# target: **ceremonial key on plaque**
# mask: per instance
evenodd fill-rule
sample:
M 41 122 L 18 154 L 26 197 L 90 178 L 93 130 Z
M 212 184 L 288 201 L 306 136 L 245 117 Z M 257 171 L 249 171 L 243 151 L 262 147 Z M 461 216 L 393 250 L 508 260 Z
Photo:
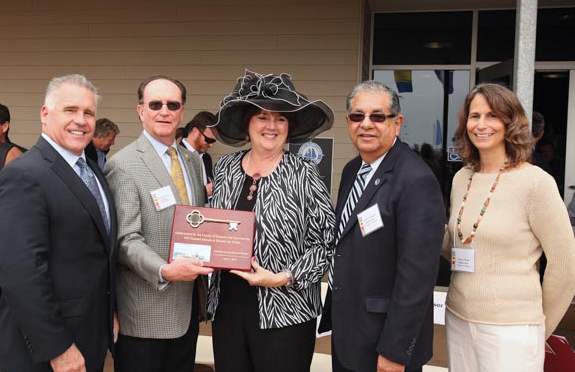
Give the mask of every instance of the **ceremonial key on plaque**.
M 225 269 L 250 270 L 253 245 L 255 216 L 253 212 L 178 205 L 175 208 L 170 250 L 169 262 L 181 256 L 199 259 L 204 262 L 204 266 L 208 267 Z

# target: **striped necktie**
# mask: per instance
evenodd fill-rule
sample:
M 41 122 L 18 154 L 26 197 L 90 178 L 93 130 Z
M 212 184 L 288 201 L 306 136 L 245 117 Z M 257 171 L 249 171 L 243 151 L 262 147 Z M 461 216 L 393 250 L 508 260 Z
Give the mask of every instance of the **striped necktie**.
M 183 205 L 189 205 L 189 199 L 186 187 L 185 180 L 181 165 L 178 158 L 177 153 L 175 148 L 171 147 L 166 150 L 169 155 L 171 159 L 171 177 L 176 187 L 181 200 Z
M 88 188 L 96 200 L 105 225 L 106 231 L 109 235 L 110 231 L 110 224 L 105 208 L 104 202 L 98 186 L 96 180 L 95 175 L 92 170 L 87 164 L 83 158 L 79 158 L 76 164 L 80 170 L 80 177 L 84 183 Z
M 365 179 L 367 175 L 372 169 L 370 164 L 364 163 L 357 174 L 355 181 L 342 211 L 340 222 L 336 236 L 334 248 L 336 247 L 355 207 L 365 187 Z M 332 258 L 332 264 L 330 265 L 330 269 L 328 279 L 329 286 L 331 287 L 333 275 L 333 269 L 335 261 L 335 248 L 334 250 L 334 254 Z

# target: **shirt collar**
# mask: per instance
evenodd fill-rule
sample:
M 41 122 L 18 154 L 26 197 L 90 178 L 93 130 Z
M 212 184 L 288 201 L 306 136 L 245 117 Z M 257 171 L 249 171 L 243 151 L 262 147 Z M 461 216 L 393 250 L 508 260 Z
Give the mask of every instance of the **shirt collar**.
M 182 142 L 187 149 L 191 152 L 196 152 L 195 148 L 188 142 L 186 138 L 185 138 L 181 140 L 183 141 Z
M 383 160 L 386 156 L 389 151 L 389 150 L 377 159 L 371 163 L 370 163 L 372 171 L 376 171 Z M 396 137 L 390 149 L 394 146 L 397 140 L 397 137 Z M 362 167 L 364 163 L 365 165 L 365 161 L 362 160 Z
M 42 132 L 41 136 L 58 152 L 71 167 L 74 167 L 80 157 L 86 160 L 85 155 L 83 150 L 81 156 L 76 155 L 70 151 L 64 148 L 57 143 L 53 140 L 46 134 Z
M 152 136 L 144 129 L 143 132 L 144 136 L 150 141 L 153 147 L 160 157 L 161 157 L 166 154 L 166 150 L 167 151 L 169 147 L 173 147 L 177 149 L 175 138 L 171 146 L 167 146 L 157 140 Z

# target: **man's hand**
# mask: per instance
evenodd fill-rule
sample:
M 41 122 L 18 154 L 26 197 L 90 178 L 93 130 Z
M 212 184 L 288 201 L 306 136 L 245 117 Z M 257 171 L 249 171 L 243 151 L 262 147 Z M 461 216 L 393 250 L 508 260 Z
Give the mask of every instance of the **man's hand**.
M 252 263 L 253 271 L 249 272 L 240 271 L 236 270 L 231 270 L 229 272 L 237 275 L 241 277 L 245 280 L 252 286 L 274 287 L 278 287 L 283 286 L 287 284 L 287 278 L 286 274 L 282 272 L 275 274 L 261 267 L 255 260 L 255 258 L 252 258 Z
M 167 281 L 194 281 L 198 275 L 206 275 L 212 273 L 214 269 L 203 267 L 203 262 L 199 260 L 186 257 L 179 257 L 170 263 L 163 266 L 161 270 L 162 277 Z
M 213 183 L 211 182 L 205 185 L 206 192 L 208 197 L 210 197 L 212 196 L 213 188 Z
M 75 345 L 76 344 L 72 344 L 65 352 L 50 361 L 51 366 L 54 372 L 86 372 L 85 361 L 81 353 Z
M 387 359 L 381 355 L 378 356 L 377 368 L 377 372 L 404 372 L 405 370 L 405 366 L 394 362 Z
M 118 318 L 117 313 L 114 313 L 113 318 L 113 341 L 115 344 L 118 340 L 120 327 Z

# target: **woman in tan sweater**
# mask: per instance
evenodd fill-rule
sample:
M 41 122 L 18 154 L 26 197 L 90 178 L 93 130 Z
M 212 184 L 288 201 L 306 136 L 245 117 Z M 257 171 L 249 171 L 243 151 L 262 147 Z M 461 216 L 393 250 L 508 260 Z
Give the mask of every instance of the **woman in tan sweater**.
M 451 198 L 451 215 L 448 227 L 449 243 L 444 251 L 451 261 L 453 273 L 447 299 L 446 327 L 450 370 L 456 372 L 543 371 L 545 339 L 552 333 L 563 316 L 575 294 L 575 241 L 566 210 L 553 178 L 541 169 L 528 163 L 533 142 L 526 114 L 516 96 L 508 89 L 496 84 L 480 84 L 469 93 L 459 114 L 456 136 L 461 155 L 466 165 L 454 177 Z M 540 285 L 537 264 L 543 251 L 547 255 L 548 262 L 542 286 Z

